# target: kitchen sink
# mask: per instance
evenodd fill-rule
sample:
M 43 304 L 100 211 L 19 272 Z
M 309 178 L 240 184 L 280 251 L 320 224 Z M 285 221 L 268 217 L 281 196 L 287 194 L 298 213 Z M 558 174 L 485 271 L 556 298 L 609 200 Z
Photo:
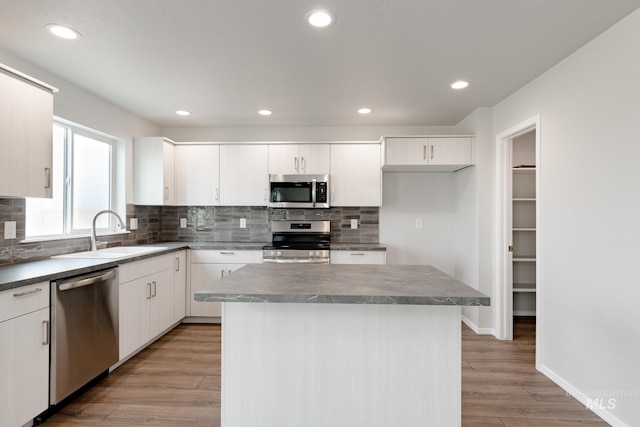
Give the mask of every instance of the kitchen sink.
M 97 251 L 86 251 L 54 256 L 51 258 L 69 258 L 92 259 L 107 259 L 114 260 L 127 258 L 129 257 L 148 254 L 168 249 L 167 247 L 155 246 L 122 246 L 118 247 L 114 247 L 102 249 L 98 249 Z

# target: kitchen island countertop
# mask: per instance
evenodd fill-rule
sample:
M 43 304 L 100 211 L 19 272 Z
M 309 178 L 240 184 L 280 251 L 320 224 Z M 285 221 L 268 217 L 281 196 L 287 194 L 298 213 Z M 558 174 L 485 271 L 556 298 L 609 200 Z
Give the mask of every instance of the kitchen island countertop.
M 315 265 L 293 264 L 251 264 L 245 266 L 226 278 L 217 282 L 214 288 L 194 293 L 196 301 L 241 302 L 382 304 L 433 305 L 490 306 L 490 298 L 485 295 L 431 266 L 417 265 L 345 265 L 339 264 Z

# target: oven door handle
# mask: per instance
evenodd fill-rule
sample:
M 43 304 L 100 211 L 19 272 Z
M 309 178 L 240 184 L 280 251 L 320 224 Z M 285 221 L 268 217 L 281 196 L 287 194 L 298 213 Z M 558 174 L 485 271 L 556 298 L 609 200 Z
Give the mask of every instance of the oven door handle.
M 115 270 L 111 270 L 109 271 L 98 275 L 75 281 L 73 281 L 61 284 L 58 287 L 60 291 L 64 291 L 77 288 L 92 285 L 104 281 L 108 280 L 115 277 Z

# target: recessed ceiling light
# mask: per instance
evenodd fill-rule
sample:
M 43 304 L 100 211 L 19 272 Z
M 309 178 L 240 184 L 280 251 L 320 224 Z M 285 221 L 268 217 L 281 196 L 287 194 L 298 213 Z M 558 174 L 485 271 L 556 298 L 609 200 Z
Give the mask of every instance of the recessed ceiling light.
M 465 81 L 457 81 L 451 84 L 451 88 L 456 89 L 463 89 L 469 86 L 469 83 Z
M 358 108 L 358 113 L 364 115 L 371 113 L 372 110 L 369 108 L 360 108 L 359 110 Z
M 48 24 L 45 26 L 49 32 L 57 36 L 62 38 L 71 40 L 80 38 L 81 34 L 77 31 L 69 27 L 57 24 Z
M 272 114 L 272 112 L 271 110 L 263 109 L 261 110 L 259 110 L 258 113 L 263 116 L 268 116 Z
M 335 15 L 329 11 L 323 10 L 312 10 L 305 15 L 305 20 L 311 25 L 315 27 L 323 28 L 329 26 L 335 22 Z
M 189 116 L 191 113 L 188 111 L 183 110 L 180 110 L 176 111 L 176 114 L 180 116 Z

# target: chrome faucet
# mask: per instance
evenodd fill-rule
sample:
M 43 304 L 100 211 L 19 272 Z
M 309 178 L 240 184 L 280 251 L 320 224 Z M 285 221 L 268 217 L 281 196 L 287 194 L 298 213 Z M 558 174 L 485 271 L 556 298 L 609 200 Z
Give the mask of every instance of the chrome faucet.
M 122 219 L 119 214 L 112 210 L 102 210 L 95 215 L 93 219 L 91 233 L 91 251 L 97 251 L 96 225 L 96 221 L 98 217 L 102 214 L 109 213 L 115 215 L 119 222 L 118 226 L 125 231 L 126 227 Z

